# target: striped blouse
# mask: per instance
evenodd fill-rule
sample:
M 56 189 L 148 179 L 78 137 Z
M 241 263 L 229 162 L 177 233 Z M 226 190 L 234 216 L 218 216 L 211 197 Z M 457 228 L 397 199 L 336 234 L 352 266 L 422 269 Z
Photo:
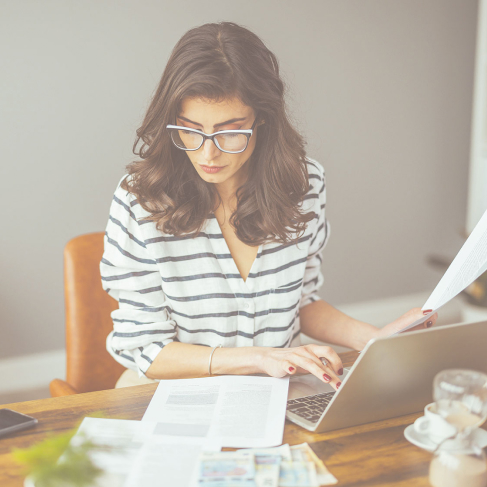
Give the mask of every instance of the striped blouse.
M 157 230 L 153 221 L 138 221 L 149 214 L 141 206 L 134 195 L 121 188 L 120 184 L 127 175 L 120 180 L 112 200 L 104 240 L 104 251 L 100 266 L 102 285 L 105 291 L 119 302 L 119 308 L 111 313 L 114 328 L 107 338 L 107 350 L 118 362 L 143 376 L 157 355 L 164 346 L 173 341 L 209 346 L 237 347 L 250 346 L 286 347 L 299 345 L 299 308 L 319 299 L 317 291 L 324 282 L 321 271 L 322 253 L 328 239 L 329 225 L 325 217 L 325 180 L 323 168 L 317 161 L 307 159 L 310 189 L 300 206 L 305 211 L 314 211 L 316 217 L 307 224 L 306 230 L 297 244 L 266 243 L 260 246 L 247 279 L 243 280 L 232 257 L 214 213 L 210 213 L 200 233 L 195 237 L 169 235 Z

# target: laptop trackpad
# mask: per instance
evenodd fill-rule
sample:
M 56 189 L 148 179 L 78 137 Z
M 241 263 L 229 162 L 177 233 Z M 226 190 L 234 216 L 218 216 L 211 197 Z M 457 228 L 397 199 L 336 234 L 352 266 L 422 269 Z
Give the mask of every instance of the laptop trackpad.
M 303 375 L 290 377 L 290 380 L 288 396 L 288 400 L 306 396 L 329 392 L 334 392 L 335 390 L 332 386 L 321 381 L 318 378 L 311 374 L 307 374 Z M 349 369 L 345 369 L 343 375 L 339 376 L 342 381 L 349 371 Z

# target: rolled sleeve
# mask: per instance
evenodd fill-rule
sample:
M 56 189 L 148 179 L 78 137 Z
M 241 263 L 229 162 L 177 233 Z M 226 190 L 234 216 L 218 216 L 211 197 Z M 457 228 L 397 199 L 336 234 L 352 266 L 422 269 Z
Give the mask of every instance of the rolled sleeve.
M 163 347 L 174 340 L 176 336 L 176 323 L 171 317 L 171 309 L 162 288 L 162 278 L 156 262 L 150 255 L 147 249 L 136 213 L 137 202 L 134 196 L 120 187 L 123 177 L 117 187 L 111 204 L 109 216 L 104 238 L 104 251 L 100 266 L 100 271 L 103 289 L 119 303 L 119 309 L 112 311 L 113 331 L 107 336 L 107 351 L 122 365 L 138 372 L 140 376 L 144 376 L 154 359 Z
M 318 185 L 319 190 L 315 205 L 315 211 L 318 216 L 314 221 L 315 222 L 313 234 L 311 238 L 306 265 L 301 298 L 299 306 L 301 308 L 311 303 L 321 299 L 318 293 L 324 282 L 324 278 L 321 269 L 323 259 L 322 255 L 330 234 L 330 225 L 325 215 L 326 199 L 326 185 L 324 172 L 322 166 L 313 161 L 316 166 L 313 166 L 319 169 L 320 177 Z

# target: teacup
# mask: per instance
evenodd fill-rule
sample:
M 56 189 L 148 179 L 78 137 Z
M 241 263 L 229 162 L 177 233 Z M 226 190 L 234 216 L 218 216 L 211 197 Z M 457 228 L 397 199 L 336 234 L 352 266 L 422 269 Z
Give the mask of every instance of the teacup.
M 427 436 L 436 443 L 439 443 L 448 438 L 453 436 L 457 433 L 457 429 L 452 425 L 446 421 L 443 417 L 439 415 L 436 409 L 436 403 L 433 402 L 424 407 L 424 415 L 416 420 L 414 424 L 414 429 L 419 433 Z

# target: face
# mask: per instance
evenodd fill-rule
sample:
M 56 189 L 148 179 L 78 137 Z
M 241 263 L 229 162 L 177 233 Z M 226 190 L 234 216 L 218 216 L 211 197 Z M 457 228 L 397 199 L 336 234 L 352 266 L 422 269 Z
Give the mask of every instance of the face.
M 229 99 L 218 102 L 193 98 L 184 99 L 176 121 L 177 125 L 196 129 L 208 134 L 223 130 L 250 129 L 255 119 L 254 110 L 237 99 Z M 256 126 L 245 151 L 235 154 L 231 154 L 220 151 L 212 140 L 207 139 L 199 150 L 186 152 L 195 169 L 203 180 L 209 183 L 216 183 L 220 190 L 226 188 L 227 192 L 235 191 L 247 179 L 247 168 L 245 164 L 253 152 L 256 144 Z

